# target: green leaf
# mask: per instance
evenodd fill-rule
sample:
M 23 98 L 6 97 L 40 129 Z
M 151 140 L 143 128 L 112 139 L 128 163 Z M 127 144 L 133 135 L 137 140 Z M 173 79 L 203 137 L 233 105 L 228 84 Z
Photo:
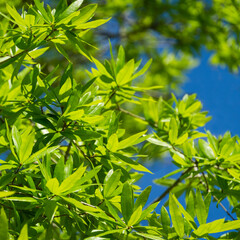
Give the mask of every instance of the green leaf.
M 193 219 L 195 215 L 195 209 L 194 205 L 195 207 L 194 195 L 193 191 L 190 191 L 188 196 L 187 201 L 186 207 L 187 211 L 191 216 Z
M 118 214 L 115 210 L 111 203 L 110 201 L 109 203 L 109 201 L 105 199 L 106 206 L 107 206 L 110 213 L 118 222 L 122 227 L 126 227 L 126 224 L 122 221 L 118 215 Z
M 55 47 L 59 53 L 63 55 L 68 61 L 69 62 L 71 63 L 71 61 L 68 55 L 64 49 L 61 45 L 62 44 L 56 43 L 54 43 Z
M 80 9 L 80 15 L 74 19 L 73 18 L 72 24 L 77 26 L 82 23 L 86 22 L 92 18 L 96 10 L 98 5 L 96 4 L 90 4 L 85 7 Z
M 142 206 L 140 205 L 133 213 L 130 218 L 128 222 L 128 226 L 132 226 L 138 223 L 140 218 L 141 218 L 142 210 Z
M 198 229 L 193 232 L 195 234 L 200 237 L 205 235 L 207 234 L 218 233 L 232 230 L 236 230 L 236 229 L 240 228 L 240 220 L 236 220 L 227 222 L 224 223 L 224 219 L 218 219 L 218 220 L 205 224 L 201 224 Z
M 163 226 L 164 229 L 168 229 L 166 228 L 170 227 L 170 223 L 171 223 L 169 215 L 165 207 L 163 205 L 161 208 L 161 222 Z
M 66 8 L 65 11 L 64 11 L 58 16 L 56 20 L 59 21 L 67 17 L 71 14 L 78 10 L 80 7 L 83 1 L 84 0 L 79 0 L 75 1 Z
M 84 110 L 83 109 L 79 109 L 81 110 L 77 110 L 69 113 L 68 112 L 66 116 L 62 115 L 67 118 L 68 118 L 68 119 L 73 121 L 80 120 L 81 120 L 81 119 L 84 114 Z
M 184 234 L 184 221 L 181 213 L 174 198 L 173 197 L 171 193 L 169 196 L 169 208 L 173 226 L 176 232 L 180 238 L 183 238 Z
M 12 127 L 12 139 L 18 155 L 19 155 L 20 148 L 22 143 L 21 136 L 15 125 Z
M 185 219 L 188 223 L 189 225 L 192 229 L 196 229 L 196 225 L 194 221 L 194 219 L 183 207 L 178 200 L 173 194 L 172 197 L 177 205 L 178 205 L 180 212 L 184 215 Z
M 91 141 L 97 139 L 99 139 L 101 136 L 101 134 L 95 131 L 85 130 L 82 129 L 82 130 L 75 131 L 75 133 L 73 133 L 80 137 L 82 141 Z
M 178 137 L 178 126 L 176 121 L 174 117 L 172 119 L 171 117 L 169 128 L 170 126 L 169 135 L 169 141 L 173 144 L 175 143 Z
M 113 80 L 112 76 L 111 75 L 107 70 L 103 64 L 96 59 L 94 58 L 92 58 L 94 63 L 95 63 L 96 66 L 99 72 L 103 75 L 104 75 Z
M 121 44 L 118 51 L 118 55 L 116 63 L 116 69 L 117 73 L 124 67 L 125 61 L 125 53 L 124 49 L 122 45 Z
M 20 234 L 18 238 L 18 240 L 28 240 L 29 239 L 28 236 L 28 226 L 26 223 L 21 230 Z
M 128 157 L 118 153 L 112 153 L 112 155 L 125 164 L 138 171 L 148 172 L 152 174 L 152 172 L 145 167 L 139 163 L 135 161 Z
M 24 163 L 29 157 L 31 155 L 34 144 L 35 137 L 35 133 L 32 129 L 32 127 L 28 127 L 21 136 L 21 147 L 19 151 L 19 155 L 20 163 Z
M 147 201 L 151 191 L 152 187 L 153 186 L 148 186 L 148 187 L 144 189 L 138 197 L 134 205 L 134 210 L 135 210 L 140 206 L 142 206 L 142 208 L 144 207 Z
M 146 220 L 146 219 L 151 212 L 154 211 L 159 203 L 160 202 L 156 202 L 156 203 L 151 204 L 148 208 L 143 211 L 141 215 L 140 221 L 145 220 Z
M 110 170 L 106 176 L 104 183 L 105 183 L 104 190 L 104 196 L 107 198 L 111 197 L 111 196 L 114 192 L 119 183 L 120 178 L 122 174 L 120 169 L 117 169 L 114 173 L 113 170 Z
M 113 133 L 115 134 L 113 134 L 109 137 L 107 145 L 107 149 L 112 152 L 116 152 L 118 149 L 118 139 L 117 134 Z
M 138 232 L 134 232 L 134 236 L 135 235 L 145 238 L 143 239 L 147 238 L 145 239 L 158 240 L 164 240 L 164 238 L 158 237 L 160 236 L 144 233 Z
M 134 79 L 142 75 L 147 71 L 150 66 L 152 62 L 152 59 L 150 59 L 144 66 L 142 69 L 135 74 L 133 75 L 132 79 Z
M 6 8 L 9 13 L 16 22 L 18 25 L 22 26 L 26 26 L 26 24 L 23 18 L 22 18 L 14 7 L 10 7 L 7 3 L 6 6 Z
M 200 224 L 205 224 L 206 222 L 208 213 L 206 211 L 206 207 L 201 195 L 201 193 L 199 189 L 198 188 L 196 192 L 195 207 L 195 211 L 197 215 L 197 218 Z
M 58 178 L 54 178 L 49 180 L 48 179 L 46 186 L 50 191 L 51 192 L 56 195 L 60 194 L 59 193 L 59 183 L 57 179 Z
M 5 200 L 14 201 L 20 202 L 31 203 L 37 203 L 39 202 L 35 199 L 30 197 L 9 197 L 5 198 Z
M 49 23 L 50 21 L 50 19 L 46 11 L 43 6 L 44 2 L 42 3 L 41 4 L 40 0 L 34 0 L 34 2 L 37 8 L 45 20 Z
M 70 41 L 70 42 L 74 43 L 79 53 L 86 57 L 88 60 L 92 62 L 92 57 L 89 52 L 90 51 L 88 51 L 84 48 L 82 44 L 81 39 L 80 39 L 73 33 L 69 31 L 66 31 L 65 33 L 67 37 Z
M 12 63 L 17 61 L 17 59 L 21 58 L 23 54 L 24 56 L 25 52 L 24 50 L 23 52 L 21 52 L 13 56 L 9 56 L 0 58 L 0 69 L 4 68 L 11 64 L 12 64 Z
M 107 18 L 109 19 L 101 19 L 93 21 L 92 21 L 85 23 L 80 24 L 75 27 L 78 29 L 89 29 L 96 28 L 104 24 L 110 20 L 112 18 Z
M 100 209 L 95 206 L 93 206 L 89 204 L 82 202 L 80 202 L 75 199 L 68 197 L 69 198 L 65 197 L 62 197 L 62 199 L 76 207 L 85 212 L 101 212 L 101 209 Z
M 178 137 L 178 138 L 175 143 L 177 145 L 181 145 L 188 140 L 188 133 L 187 132 L 185 133 Z
M 131 81 L 131 78 L 134 71 L 134 61 L 133 59 L 131 60 L 127 63 L 124 66 L 118 73 L 116 79 L 116 81 L 119 86 L 123 86 L 124 85 L 130 81 Z
M 172 146 L 166 142 L 163 141 L 155 138 L 150 137 L 150 138 L 147 139 L 147 141 L 153 144 L 168 148 L 172 148 Z
M 58 146 L 51 147 L 47 146 L 43 148 L 33 154 L 21 164 L 28 164 L 32 163 L 32 162 L 48 153 L 48 154 L 52 152 L 58 148 L 60 147 Z
M 56 177 L 60 183 L 62 182 L 65 176 L 64 175 L 64 167 L 65 169 L 64 162 L 64 156 L 62 156 L 58 161 L 55 167 L 54 172 L 54 177 Z
M 118 149 L 123 149 L 133 145 L 136 144 L 136 143 L 140 137 L 141 137 L 147 132 L 145 131 L 138 133 L 131 136 L 119 142 L 118 147 Z
M 216 157 L 214 152 L 208 143 L 202 139 L 199 139 L 198 143 L 200 151 L 201 151 L 204 156 L 210 159 L 215 159 Z
M 44 205 L 45 213 L 50 223 L 52 223 L 53 220 L 58 207 L 57 203 L 55 202 L 57 201 L 47 200 L 44 203 Z
M 66 10 L 68 6 L 67 1 L 68 0 L 59 0 L 58 3 L 56 10 L 55 16 L 54 14 L 55 19 L 57 19 L 59 15 L 63 12 L 65 11 L 63 10 Z
M 14 194 L 16 192 L 14 191 L 0 191 L 0 198 L 2 198 L 10 196 Z
M 5 212 L 3 208 L 1 208 L 0 213 L 0 239 L 3 240 L 7 240 L 9 239 L 8 228 L 8 220 L 6 216 Z
M 63 195 L 65 195 L 71 192 L 75 188 L 78 183 L 78 182 L 82 177 L 82 176 L 85 172 L 86 171 L 86 167 L 80 166 L 76 171 L 62 182 L 58 190 L 58 194 Z
M 131 186 L 128 182 L 125 182 L 123 186 L 121 198 L 121 208 L 123 217 L 126 223 L 128 224 L 128 222 L 133 212 L 134 206 L 133 190 Z

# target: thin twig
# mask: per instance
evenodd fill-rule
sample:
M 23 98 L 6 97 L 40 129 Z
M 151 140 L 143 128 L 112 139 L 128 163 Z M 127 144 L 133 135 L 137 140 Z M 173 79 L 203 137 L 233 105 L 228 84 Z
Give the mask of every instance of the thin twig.
M 236 220 L 229 212 L 224 205 L 220 202 L 219 201 L 219 200 L 216 196 L 212 194 L 213 198 L 218 202 L 219 202 L 219 204 L 226 213 L 232 220 Z M 211 193 L 210 188 L 209 190 L 209 186 L 207 180 L 207 179 L 204 172 L 202 172 L 202 174 L 206 188 L 207 192 Z
M 182 173 L 178 179 L 169 187 L 157 198 L 152 202 L 149 205 L 149 206 L 161 200 L 175 187 L 182 181 L 184 176 L 190 172 L 193 168 L 194 167 L 189 167 L 186 171 Z

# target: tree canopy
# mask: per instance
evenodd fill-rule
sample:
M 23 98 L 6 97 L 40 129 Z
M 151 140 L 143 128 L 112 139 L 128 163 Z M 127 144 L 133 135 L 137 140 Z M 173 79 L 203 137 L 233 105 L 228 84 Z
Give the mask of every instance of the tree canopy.
M 38 0 L 28 2 L 19 10 L 20 1 L 0 6 L 2 19 L 0 26 L 0 150 L 0 239 L 88 239 L 158 239 L 216 239 L 214 233 L 220 234 L 218 239 L 238 239 L 240 235 L 239 194 L 240 172 L 239 168 L 240 154 L 239 136 L 233 136 L 228 132 L 222 136 L 215 136 L 203 128 L 211 118 L 206 111 L 202 111 L 202 105 L 195 94 L 178 98 L 176 94 L 184 77 L 184 72 L 194 66 L 203 48 L 213 52 L 211 63 L 228 67 L 230 71 L 237 72 L 239 65 L 239 1 L 227 0 L 200 1 L 190 0 L 169 1 L 119 0 L 105 1 L 98 5 L 91 1 L 78 0 L 69 3 L 65 0 L 54 1 L 49 5 Z M 163 158 L 168 153 L 177 169 L 154 182 L 167 187 L 154 202 L 148 203 L 152 183 L 145 189 L 139 188 L 138 181 L 146 172 L 151 173 L 145 166 L 145 162 Z M 229 220 L 219 219 L 208 222 L 209 207 L 213 202 L 224 210 Z M 169 196 L 166 202 L 160 202 L 165 196 Z M 225 198 L 230 206 L 222 205 Z M 185 199 L 185 203 L 179 200 L 182 195 Z

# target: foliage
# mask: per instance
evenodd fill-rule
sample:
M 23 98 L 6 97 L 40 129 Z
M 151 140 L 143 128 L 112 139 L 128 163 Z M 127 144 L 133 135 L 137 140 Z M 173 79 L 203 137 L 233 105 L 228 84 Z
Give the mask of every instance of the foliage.
M 169 98 L 151 96 L 152 91 L 156 92 L 167 85 L 156 77 L 150 84 L 139 84 L 138 80 L 150 67 L 152 60 L 148 60 L 145 65 L 134 59 L 126 60 L 127 53 L 121 45 L 115 57 L 110 43 L 110 59 L 101 62 L 88 50 L 92 43 L 85 40 L 85 34 L 109 21 L 108 17 L 91 20 L 97 8 L 96 4 L 82 6 L 82 0 L 75 1 L 69 5 L 63 0 L 53 10 L 38 0 L 34 0 L 34 5 L 30 5 L 19 14 L 15 8 L 9 5 L 5 6 L 8 14 L 2 13 L 5 19 L 1 24 L 0 57 L 0 98 L 1 124 L 0 149 L 2 156 L 0 163 L 0 239 L 186 239 L 216 239 L 210 234 L 228 232 L 218 239 L 239 239 L 240 220 L 234 218 L 221 203 L 222 199 L 227 199 L 237 218 L 239 218 L 239 169 L 240 149 L 238 136 L 232 137 L 228 132 L 223 136 L 215 137 L 208 131 L 202 133 L 202 128 L 210 119 L 202 109 L 202 105 L 195 95 L 186 95 L 181 99 L 177 99 L 173 93 Z M 151 172 L 140 162 L 144 158 L 150 158 L 167 151 L 178 169 L 155 182 L 167 186 L 167 190 L 152 203 L 147 206 L 151 185 L 142 191 L 137 184 L 143 172 Z M 88 61 L 87 75 L 84 82 L 76 72 L 74 63 L 65 46 L 69 46 Z M 229 221 L 220 218 L 211 222 L 207 221 L 210 204 L 216 200 L 233 220 Z M 48 60 L 55 50 L 68 61 L 68 66 L 62 66 L 60 61 L 49 69 Z M 186 9 L 192 17 L 199 17 L 204 5 L 197 1 L 188 1 L 196 4 Z M 181 61 L 188 62 L 184 56 L 178 64 L 174 55 L 163 53 L 162 62 L 166 64 L 164 58 L 168 58 L 183 70 Z M 189 42 L 187 36 L 183 35 L 178 40 L 187 41 L 186 46 L 175 45 L 183 50 L 194 42 Z M 115 6 L 125 8 L 124 1 L 114 1 L 115 5 L 107 4 L 108 9 Z M 159 201 L 169 193 L 169 200 L 158 210 Z M 186 209 L 178 199 L 184 193 L 186 200 Z M 176 33 L 169 27 L 164 30 L 166 35 Z M 211 46 L 212 41 L 207 38 L 202 42 L 207 46 Z M 161 1 L 156 1 L 156 5 L 146 5 L 150 7 L 158 7 Z M 199 14 L 194 10 L 197 3 L 200 7 Z M 234 70 L 235 66 L 224 60 L 227 65 Z M 132 1 L 132 4 L 139 4 L 145 1 Z M 181 175 L 176 179 L 170 178 L 177 174 Z M 153 20 L 143 20 L 152 24 Z M 196 29 L 189 28 L 190 33 Z M 182 0 L 176 4 L 184 4 Z M 222 2 L 216 1 L 216 6 Z M 147 7 L 146 16 L 149 12 Z

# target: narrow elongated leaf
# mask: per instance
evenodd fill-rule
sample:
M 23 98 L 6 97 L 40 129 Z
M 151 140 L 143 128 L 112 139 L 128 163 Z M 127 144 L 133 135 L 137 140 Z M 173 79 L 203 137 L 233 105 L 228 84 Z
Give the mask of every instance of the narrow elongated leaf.
M 161 222 L 163 226 L 164 229 L 168 229 L 166 228 L 170 227 L 170 223 L 171 223 L 169 215 L 165 207 L 163 206 L 162 205 L 161 212 Z
M 9 239 L 8 228 L 8 220 L 6 216 L 5 212 L 3 208 L 1 208 L 0 213 L 0 239 L 3 240 L 7 240 Z
M 152 59 L 150 59 L 144 66 L 142 69 L 132 76 L 132 79 L 134 79 L 142 75 L 147 71 L 150 66 L 152 62 Z
M 169 144 L 161 140 L 151 137 L 147 139 L 147 141 L 153 144 L 168 148 L 172 148 L 173 147 Z
M 121 149 L 126 148 L 135 144 L 139 138 L 143 136 L 146 132 L 147 131 L 145 131 L 135 134 L 134 135 L 127 138 L 119 142 L 118 147 L 118 149 Z
M 164 238 L 158 237 L 160 236 L 145 233 L 137 232 L 133 233 L 138 236 L 142 237 L 146 239 L 157 240 L 164 240 Z
M 46 185 L 47 187 L 53 194 L 58 195 L 59 191 L 58 192 L 59 188 L 59 183 L 57 179 L 58 178 L 55 178 L 48 180 Z
M 16 148 L 17 154 L 19 154 L 19 151 L 22 143 L 21 136 L 15 125 L 12 127 L 12 138 L 14 145 Z
M 169 137 L 169 141 L 173 144 L 175 143 L 178 137 L 178 126 L 176 121 L 175 118 L 171 118 L 170 124 Z
M 26 223 L 21 230 L 20 234 L 18 238 L 18 240 L 28 240 L 29 239 L 28 236 L 28 226 Z
M 140 205 L 133 213 L 130 218 L 128 224 L 128 226 L 132 226 L 136 224 L 138 224 L 140 217 L 141 219 L 142 210 L 142 206 Z
M 173 195 L 172 196 L 172 197 L 177 205 L 178 205 L 180 211 L 184 216 L 186 221 L 188 222 L 192 229 L 196 229 L 196 225 L 194 221 L 194 219 L 184 208 L 180 203 L 177 198 Z
M 21 136 L 21 147 L 19 151 L 19 158 L 21 163 L 23 163 L 28 159 L 32 152 L 32 150 L 34 145 L 35 135 L 34 131 L 32 131 L 32 127 L 30 127 L 25 130 L 25 131 Z
M 112 76 L 111 75 L 107 70 L 103 64 L 96 59 L 94 58 L 92 58 L 99 72 L 104 75 L 111 79 L 112 79 Z
M 207 218 L 207 214 L 205 205 L 201 195 L 201 193 L 199 189 L 196 192 L 195 207 L 195 211 L 197 215 L 197 218 L 200 224 L 202 224 L 206 223 Z
M 214 152 L 207 142 L 206 143 L 203 139 L 199 139 L 198 143 L 200 151 L 202 152 L 204 156 L 210 159 L 215 159 L 215 157 L 216 157 Z
M 81 110 L 78 110 L 68 113 L 65 117 L 73 121 L 80 120 L 81 120 L 81 119 L 84 114 L 84 110 L 83 109 L 79 109 Z
M 64 175 L 64 167 L 65 169 L 64 162 L 64 157 L 62 156 L 57 163 L 54 170 L 54 178 L 55 176 L 58 180 L 60 184 L 63 180 L 65 176 Z
M 101 19 L 93 21 L 92 21 L 85 23 L 80 24 L 77 26 L 75 27 L 78 29 L 89 29 L 96 28 L 104 24 L 110 20 L 112 18 L 107 18 L 109 19 Z
M 72 24 L 77 26 L 82 23 L 84 23 L 92 18 L 95 12 L 98 5 L 96 4 L 90 4 L 85 7 L 80 9 L 80 15 L 74 19 L 73 18 Z
M 107 145 L 107 149 L 110 151 L 115 152 L 118 150 L 118 139 L 117 134 L 113 134 L 109 137 Z
M 68 202 L 74 206 L 85 212 L 101 212 L 101 209 L 97 208 L 96 206 L 92 206 L 86 203 L 80 202 L 72 198 L 62 197 L 66 202 Z
M 80 166 L 76 171 L 62 182 L 58 190 L 59 190 L 59 194 L 66 194 L 75 188 L 82 176 L 86 170 L 86 167 Z
M 123 217 L 126 223 L 128 224 L 128 222 L 133 212 L 134 205 L 133 190 L 131 186 L 128 182 L 125 182 L 123 186 L 123 188 L 121 198 L 121 208 Z
M 77 48 L 77 49 L 79 52 L 81 54 L 86 57 L 89 61 L 92 61 L 92 57 L 88 51 L 84 48 L 80 39 L 73 33 L 69 31 L 66 31 L 65 33 L 68 39 L 73 43 L 74 43 Z
M 109 201 L 105 199 L 105 202 L 108 208 L 110 213 L 118 222 L 122 227 L 126 227 L 126 224 L 122 221 L 118 215 L 118 214 L 115 210 L 111 203 L 110 201 L 109 203 Z
M 2 198 L 10 196 L 14 194 L 16 192 L 12 191 L 0 191 L 0 198 Z
M 114 192 L 119 183 L 119 182 L 121 175 L 121 170 L 119 169 L 117 170 L 111 174 L 111 176 L 107 179 L 106 184 L 104 187 L 104 196 L 107 198 L 111 196 Z
M 118 55 L 116 63 L 116 69 L 117 73 L 122 69 L 125 63 L 125 52 L 123 46 L 120 45 L 118 52 Z
M 37 159 L 43 156 L 48 153 L 48 154 L 52 152 L 58 148 L 60 147 L 58 146 L 51 147 L 47 146 L 46 146 L 30 156 L 30 157 L 23 162 L 23 164 L 27 164 L 31 163 Z
M 17 61 L 17 59 L 21 58 L 23 54 L 24 56 L 25 52 L 24 50 L 23 52 L 21 52 L 13 56 L 9 56 L 0 58 L 0 69 L 4 68 L 11 64 L 12 64 L 12 63 Z
M 57 201 L 48 200 L 47 199 L 44 203 L 45 212 L 48 219 L 51 224 L 52 220 L 53 222 L 54 216 L 58 207 L 57 203 L 55 202 Z
M 142 206 L 142 208 L 144 207 L 147 201 L 151 191 L 152 187 L 150 186 L 148 186 L 148 187 L 144 189 L 138 197 L 134 205 L 134 210 L 135 210 L 140 206 Z
M 172 221 L 173 226 L 176 232 L 180 238 L 183 238 L 184 234 L 184 221 L 181 213 L 177 205 L 177 204 L 171 194 L 169 196 L 169 208 Z
M 50 19 L 44 7 L 43 8 L 43 4 L 39 1 L 41 0 L 34 0 L 34 2 L 39 11 L 43 17 L 47 22 L 50 22 Z
M 125 65 L 124 66 L 118 73 L 116 79 L 117 83 L 119 86 L 123 86 L 124 85 L 130 81 L 131 81 L 131 77 L 134 71 L 134 61 L 133 59 L 131 60 Z
M 24 19 L 22 18 L 14 7 L 10 7 L 7 3 L 6 5 L 6 8 L 9 13 L 16 22 L 18 25 L 22 26 L 26 26 Z
M 142 212 L 141 216 L 139 220 L 139 222 L 143 220 L 147 220 L 146 219 L 151 212 L 154 211 L 159 203 L 160 202 L 156 202 L 156 203 L 151 204 L 148 208 L 143 211 Z
M 218 233 L 233 230 L 239 229 L 240 227 L 240 220 L 236 220 L 227 222 L 224 223 L 224 219 L 218 219 L 218 220 L 208 223 L 204 224 L 201 224 L 198 229 L 194 231 L 194 235 L 195 234 L 200 237 L 206 235 L 204 234 Z
M 113 153 L 111 154 L 117 158 L 117 159 L 121 161 L 125 164 L 126 164 L 132 168 L 138 171 L 148 172 L 152 174 L 152 172 L 145 167 L 139 163 L 135 161 L 128 157 L 118 153 Z
M 67 17 L 71 14 L 77 11 L 80 7 L 83 1 L 84 0 L 79 0 L 75 1 L 65 9 L 66 10 L 62 12 L 64 13 L 62 13 L 57 17 L 57 21 L 59 21 Z

